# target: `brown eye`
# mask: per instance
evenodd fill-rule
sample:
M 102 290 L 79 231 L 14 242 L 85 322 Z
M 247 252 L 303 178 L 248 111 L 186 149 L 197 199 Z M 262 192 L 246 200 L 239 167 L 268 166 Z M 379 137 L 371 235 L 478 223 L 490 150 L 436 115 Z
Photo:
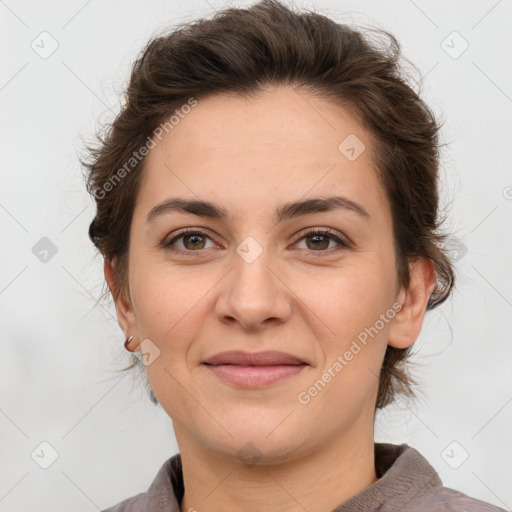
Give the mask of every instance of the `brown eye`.
M 171 251 L 186 253 L 187 252 L 198 252 L 203 249 L 207 249 L 206 245 L 207 241 L 212 239 L 207 234 L 201 231 L 191 229 L 183 231 L 174 237 L 170 241 L 162 243 L 162 247 Z
M 327 249 L 331 238 L 327 236 L 319 234 L 315 234 L 313 235 L 309 235 L 304 238 L 311 240 L 311 244 L 308 244 L 308 248 L 315 249 Z
M 183 237 L 183 245 L 188 249 L 200 249 L 204 248 L 204 242 L 205 244 L 204 237 L 200 234 L 189 234 L 181 237 L 182 239 Z
M 343 237 L 339 236 L 333 232 L 325 229 L 314 229 L 302 234 L 302 237 L 298 239 L 297 244 L 303 240 L 307 241 L 305 249 L 314 252 L 330 254 L 333 250 L 334 251 L 350 248 L 349 242 L 343 239 Z M 330 242 L 334 242 L 339 247 L 333 247 L 328 251 Z

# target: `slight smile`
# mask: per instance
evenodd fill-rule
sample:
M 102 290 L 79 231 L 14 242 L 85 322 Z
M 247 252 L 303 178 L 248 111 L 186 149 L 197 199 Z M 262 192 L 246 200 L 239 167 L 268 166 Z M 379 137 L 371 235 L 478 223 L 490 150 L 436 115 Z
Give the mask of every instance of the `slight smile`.
M 214 355 L 202 363 L 207 368 L 219 378 L 236 386 L 248 389 L 259 389 L 291 377 L 301 372 L 309 364 L 297 357 L 283 352 L 271 351 L 252 353 L 240 351 L 230 351 Z

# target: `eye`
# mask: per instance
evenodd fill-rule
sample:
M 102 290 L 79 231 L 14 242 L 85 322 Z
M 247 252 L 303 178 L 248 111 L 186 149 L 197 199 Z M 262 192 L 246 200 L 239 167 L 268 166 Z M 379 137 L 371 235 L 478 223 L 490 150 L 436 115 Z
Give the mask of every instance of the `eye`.
M 319 252 L 323 253 L 328 252 L 332 252 L 327 250 L 331 241 L 333 241 L 339 245 L 338 250 L 350 248 L 350 243 L 336 232 L 327 228 L 314 228 L 302 234 L 295 244 L 305 239 L 306 243 L 306 250 L 310 250 L 314 252 Z M 311 239 L 310 243 L 308 243 L 308 239 Z
M 207 239 L 211 240 L 211 238 L 203 231 L 195 229 L 185 229 L 168 241 L 162 242 L 162 247 L 176 252 L 180 252 L 184 253 L 189 252 L 197 252 L 202 249 L 209 248 L 204 246 Z M 176 247 L 176 242 L 181 240 L 181 247 Z
M 330 248 L 336 250 L 346 249 L 351 247 L 351 243 L 338 233 L 328 228 L 314 228 L 302 233 L 295 243 L 296 245 L 303 240 L 307 241 L 305 250 L 318 253 L 330 253 L 333 251 L 327 250 L 331 242 L 338 244 L 338 248 Z M 206 246 L 207 240 L 213 241 L 211 237 L 199 229 L 188 228 L 181 231 L 168 241 L 162 242 L 161 247 L 171 251 L 184 254 L 195 252 L 217 246 L 215 245 L 208 247 Z M 312 240 L 308 244 L 308 238 Z

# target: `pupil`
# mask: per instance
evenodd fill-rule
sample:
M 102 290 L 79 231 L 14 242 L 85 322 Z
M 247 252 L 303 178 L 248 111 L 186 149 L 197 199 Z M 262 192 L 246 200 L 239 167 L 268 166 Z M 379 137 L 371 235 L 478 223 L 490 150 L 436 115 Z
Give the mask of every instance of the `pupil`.
M 199 245 L 200 243 L 201 235 L 197 235 L 198 234 L 194 235 L 188 235 L 188 237 L 189 243 L 192 239 L 192 244 L 193 246 L 197 246 L 198 240 L 199 238 Z
M 323 241 L 325 242 L 325 236 L 323 235 L 313 235 L 312 237 L 314 241 L 313 243 L 317 248 L 319 247 L 323 247 L 322 243 L 322 239 L 324 239 Z M 320 242 L 320 244 L 316 243 L 319 242 Z

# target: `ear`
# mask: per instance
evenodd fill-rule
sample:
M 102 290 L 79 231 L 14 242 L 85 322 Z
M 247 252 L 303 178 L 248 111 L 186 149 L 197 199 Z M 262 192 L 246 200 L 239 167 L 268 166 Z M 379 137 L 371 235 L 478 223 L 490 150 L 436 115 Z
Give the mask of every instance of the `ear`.
M 402 288 L 398 297 L 397 301 L 402 304 L 402 309 L 397 313 L 390 326 L 388 341 L 388 345 L 397 348 L 403 349 L 412 346 L 419 336 L 423 323 L 427 304 L 436 283 L 436 277 L 434 263 L 430 258 L 422 257 L 410 265 L 410 282 L 407 288 Z
M 126 337 L 134 336 L 131 346 L 135 348 L 134 352 L 139 348 L 140 342 L 137 335 L 138 331 L 135 316 L 131 302 L 126 296 L 130 294 L 119 290 L 118 283 L 116 282 L 114 268 L 115 264 L 116 263 L 106 258 L 104 260 L 104 273 L 107 284 L 114 299 L 116 308 L 118 322 Z

